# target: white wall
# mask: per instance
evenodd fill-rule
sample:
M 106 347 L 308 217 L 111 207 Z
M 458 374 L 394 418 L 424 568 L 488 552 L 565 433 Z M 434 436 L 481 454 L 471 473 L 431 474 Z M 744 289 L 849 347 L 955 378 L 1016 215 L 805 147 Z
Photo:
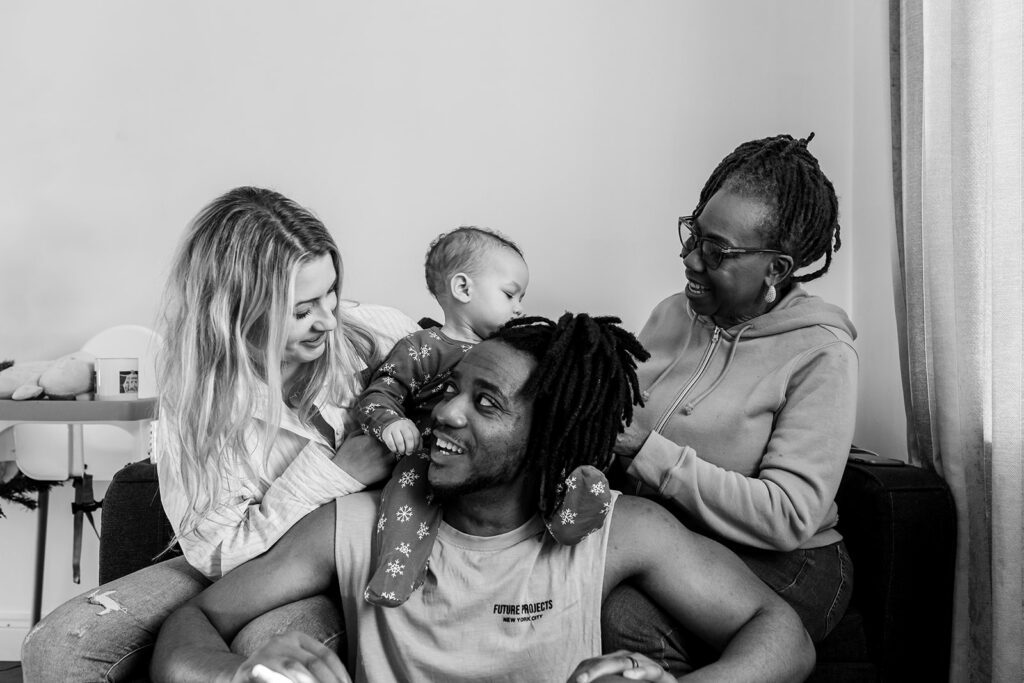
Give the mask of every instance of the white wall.
M 884 0 L 860 3 L 814 0 L 490 2 L 269 2 L 85 3 L 20 0 L 0 4 L 0 309 L 0 358 L 49 359 L 73 350 L 96 331 L 123 321 L 151 325 L 171 253 L 186 222 L 206 202 L 236 184 L 270 185 L 315 210 L 331 228 L 346 256 L 345 291 L 354 298 L 394 305 L 416 316 L 439 313 L 422 285 L 421 258 L 432 236 L 462 223 L 496 227 L 521 243 L 531 268 L 530 312 L 555 316 L 565 310 L 618 314 L 637 331 L 654 303 L 682 286 L 675 218 L 692 210 L 703 181 L 719 159 L 743 140 L 778 133 L 817 134 L 811 147 L 840 193 L 844 244 L 828 276 L 809 288 L 847 309 L 862 332 L 863 425 L 857 441 L 888 453 L 902 447 L 903 412 L 888 409 L 899 389 L 890 287 L 891 194 L 889 183 L 887 35 Z M 57 554 L 70 546 L 65 487 L 54 495 L 44 612 L 74 593 L 67 562 Z M 34 515 L 11 511 L 0 523 L 0 547 L 16 549 L 0 569 L 0 586 L 22 586 L 31 570 Z M 0 596 L 0 622 L 27 618 L 32 593 L 5 589 Z M 85 565 L 95 561 L 95 546 L 87 540 Z M 0 659 L 11 658 L 0 637 Z

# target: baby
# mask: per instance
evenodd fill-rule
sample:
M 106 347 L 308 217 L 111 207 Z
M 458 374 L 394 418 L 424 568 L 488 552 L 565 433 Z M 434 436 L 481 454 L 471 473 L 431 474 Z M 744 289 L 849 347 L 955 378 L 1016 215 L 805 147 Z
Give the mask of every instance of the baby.
M 423 448 L 423 437 L 429 434 L 430 412 L 441 397 L 452 370 L 474 344 L 491 336 L 509 320 L 522 315 L 522 301 L 529 283 L 529 272 L 520 249 L 510 240 L 493 231 L 477 227 L 460 227 L 433 240 L 425 260 L 426 284 L 445 314 L 442 326 L 413 332 L 399 342 L 371 377 L 357 404 L 357 417 L 364 431 L 379 438 L 396 457 L 415 454 L 397 466 L 383 492 L 374 546 L 376 569 L 363 596 L 371 603 L 387 607 L 401 605 L 424 580 L 428 560 L 442 513 L 433 502 L 427 479 L 429 455 Z M 589 467 L 587 472 L 574 471 L 567 481 L 565 501 L 548 522 L 548 528 L 559 543 L 572 544 L 602 526 L 609 496 L 606 481 L 601 495 L 591 495 L 590 478 L 604 482 L 603 475 Z M 571 514 L 560 514 L 571 504 Z

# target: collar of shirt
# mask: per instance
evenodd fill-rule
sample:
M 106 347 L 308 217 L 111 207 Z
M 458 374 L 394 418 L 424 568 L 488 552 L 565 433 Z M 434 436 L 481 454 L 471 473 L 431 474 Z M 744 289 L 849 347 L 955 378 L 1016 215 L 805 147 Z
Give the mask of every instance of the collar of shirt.
M 325 391 L 321 391 L 314 404 L 324 419 L 334 431 L 334 443 L 329 443 L 325 437 L 313 426 L 308 427 L 301 422 L 296 411 L 287 405 L 279 395 L 270 398 L 280 406 L 280 428 L 320 444 L 334 451 L 344 434 L 345 428 L 344 419 L 345 411 L 343 407 L 327 403 L 325 399 Z M 268 422 L 268 414 L 270 406 L 268 399 L 268 388 L 262 384 L 258 389 L 254 398 L 253 417 L 264 422 Z

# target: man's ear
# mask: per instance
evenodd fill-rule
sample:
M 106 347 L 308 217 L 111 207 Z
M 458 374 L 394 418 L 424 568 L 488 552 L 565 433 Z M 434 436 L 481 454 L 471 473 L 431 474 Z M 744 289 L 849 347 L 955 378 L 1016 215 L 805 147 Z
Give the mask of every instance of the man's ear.
M 459 272 L 452 276 L 450 280 L 450 291 L 453 298 L 462 303 L 467 303 L 471 300 L 472 288 L 472 278 L 465 273 Z
M 787 279 L 792 273 L 794 269 L 794 261 L 792 257 L 786 254 L 776 254 L 773 257 L 768 270 L 766 281 L 768 285 L 777 285 Z

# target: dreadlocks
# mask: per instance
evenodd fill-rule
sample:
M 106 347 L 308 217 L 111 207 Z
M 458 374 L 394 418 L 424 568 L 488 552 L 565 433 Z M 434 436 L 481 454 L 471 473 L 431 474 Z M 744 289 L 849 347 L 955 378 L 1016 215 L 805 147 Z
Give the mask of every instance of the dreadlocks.
M 602 470 L 610 464 L 615 438 L 632 419 L 634 404 L 642 405 L 636 372 L 637 361 L 645 361 L 650 355 L 633 335 L 618 326 L 619 318 L 566 313 L 555 323 L 541 316 L 510 320 L 493 338 L 532 356 L 539 363 L 522 391 L 534 400 L 532 426 L 527 449 L 527 468 L 539 474 L 541 515 L 550 515 L 561 501 L 565 476 L 579 465 L 592 465 Z
M 825 265 L 817 271 L 792 278 L 793 282 L 804 282 L 816 279 L 828 271 L 834 251 L 838 251 L 841 245 L 838 218 L 838 202 L 833 185 L 821 170 L 818 161 L 806 148 L 814 136 L 812 132 L 807 138 L 798 140 L 789 135 L 780 135 L 743 143 L 719 163 L 702 190 L 694 215 L 699 215 L 712 196 L 721 189 L 764 200 L 770 210 L 763 226 L 771 248 L 777 248 L 794 258 L 794 270 L 810 265 L 825 256 Z

